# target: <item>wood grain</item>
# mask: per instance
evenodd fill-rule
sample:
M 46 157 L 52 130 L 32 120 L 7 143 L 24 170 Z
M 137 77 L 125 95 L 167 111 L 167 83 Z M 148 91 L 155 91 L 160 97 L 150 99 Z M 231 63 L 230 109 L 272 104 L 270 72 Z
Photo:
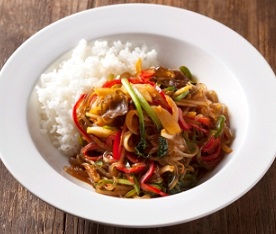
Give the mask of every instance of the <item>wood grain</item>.
M 244 196 L 227 207 L 213 214 L 191 222 L 167 227 L 147 229 L 124 228 L 104 225 L 81 219 L 58 210 L 42 201 L 30 193 L 16 181 L 0 161 L 0 199 L 1 205 L 0 212 L 0 233 L 114 233 L 118 234 L 129 233 L 155 233 L 159 234 L 176 233 L 230 233 L 259 233 L 271 234 L 276 232 L 276 188 L 275 184 L 276 178 L 276 163 L 274 162 L 269 170 L 257 185 Z M 86 9 L 113 4 L 138 2 L 143 3 L 154 3 L 174 6 L 194 11 L 212 18 L 235 30 L 251 43 L 261 53 L 276 73 L 276 0 L 230 0 L 226 1 L 216 0 L 203 1 L 195 0 L 160 0 L 150 1 L 102 0 L 62 0 L 58 1 L 54 0 L 0 0 L 0 67 L 2 67 L 11 55 L 25 40 L 44 27 L 61 18 Z

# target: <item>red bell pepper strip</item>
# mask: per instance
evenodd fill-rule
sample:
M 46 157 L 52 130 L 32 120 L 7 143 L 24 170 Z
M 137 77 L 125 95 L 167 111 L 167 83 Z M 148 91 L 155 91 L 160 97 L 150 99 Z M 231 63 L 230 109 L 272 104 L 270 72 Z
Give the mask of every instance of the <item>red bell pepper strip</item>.
M 178 122 L 180 127 L 181 127 L 182 130 L 186 131 L 191 129 L 192 127 L 197 129 L 204 133 L 204 134 L 208 134 L 209 132 L 209 131 L 195 124 L 190 123 L 190 124 L 186 122 L 183 116 L 182 111 L 180 108 L 178 108 L 179 112 L 179 118 Z
M 220 144 L 220 138 L 216 138 L 213 136 L 210 137 L 210 138 L 202 148 L 201 151 L 204 153 L 210 154 L 214 153 Z
M 211 122 L 210 118 L 203 116 L 199 117 L 193 116 L 188 116 L 189 119 L 194 120 L 199 123 L 204 125 L 208 127 L 210 127 L 211 123 Z
M 143 183 L 141 183 L 141 190 L 142 188 L 145 192 L 146 191 L 150 192 L 155 193 L 163 197 L 166 196 L 167 196 L 169 195 L 165 193 L 159 189 L 153 186 Z
M 148 82 L 137 77 L 131 77 L 127 79 L 129 80 L 128 81 L 133 84 L 145 84 Z
M 201 159 L 205 161 L 212 161 L 218 158 L 221 154 L 221 146 L 220 144 L 221 140 L 220 138 L 216 138 L 213 136 L 212 136 L 207 143 L 203 146 L 201 150 L 202 154 L 201 155 Z
M 108 88 L 112 87 L 112 86 L 117 84 L 121 84 L 121 80 L 119 79 L 112 79 L 114 80 L 107 81 L 104 83 L 102 87 L 104 88 Z
M 148 80 L 150 78 L 155 74 L 155 70 L 153 69 L 149 69 L 151 70 L 142 70 L 140 76 L 142 80 L 146 80 L 144 79 Z
M 181 129 L 185 131 L 189 130 L 189 128 L 190 130 L 192 126 L 187 123 L 184 119 L 182 112 L 183 111 L 179 108 L 178 107 L 179 114 L 179 118 L 178 122 Z
M 81 149 L 81 152 L 85 158 L 93 161 L 96 161 L 102 158 L 102 155 L 96 156 L 90 156 L 89 153 L 90 152 L 92 151 L 101 149 L 95 142 L 91 142 L 89 143 Z
M 155 165 L 153 161 L 150 161 L 149 169 L 148 170 L 143 176 L 141 179 L 141 183 L 145 183 L 153 174 L 155 169 Z
M 192 127 L 202 132 L 207 135 L 209 134 L 209 130 L 203 128 L 195 124 L 190 124 Z
M 113 154 L 113 158 L 117 160 L 119 160 L 121 155 L 121 137 L 122 131 L 120 130 L 118 130 L 115 136 L 113 146 L 113 151 L 112 149 Z
M 150 165 L 148 170 L 143 176 L 141 179 L 140 183 L 140 187 L 145 191 L 152 192 L 157 194 L 161 196 L 166 196 L 168 195 L 159 189 L 153 186 L 146 184 L 145 182 L 150 179 L 150 178 L 153 174 L 155 169 L 155 165 L 153 161 L 150 161 Z
M 201 117 L 197 119 L 198 122 L 204 125 L 209 127 L 211 123 L 210 119 L 206 117 Z
M 171 108 L 166 99 L 164 91 L 157 85 L 155 84 L 153 85 L 159 94 L 160 94 L 161 98 L 159 98 L 160 103 L 162 106 L 164 108 L 171 112 Z
M 121 171 L 127 174 L 134 174 L 140 172 L 146 168 L 146 164 L 143 162 L 139 162 L 141 163 L 136 163 L 131 166 L 132 167 L 127 167 L 124 165 L 118 165 L 116 166 L 117 170 Z
M 200 158 L 204 161 L 208 162 L 218 159 L 221 155 L 221 149 L 220 144 L 217 149 L 213 154 L 207 156 L 203 156 Z
M 86 94 L 82 94 L 78 100 L 75 104 L 73 108 L 72 113 L 73 120 L 78 130 L 86 141 L 89 142 L 91 142 L 91 139 L 84 129 L 81 127 L 78 121 L 77 112 L 77 110 L 80 105 L 85 98 L 86 96 Z
M 141 162 L 138 158 L 134 153 L 126 152 L 126 156 L 128 160 L 132 163 L 136 163 Z

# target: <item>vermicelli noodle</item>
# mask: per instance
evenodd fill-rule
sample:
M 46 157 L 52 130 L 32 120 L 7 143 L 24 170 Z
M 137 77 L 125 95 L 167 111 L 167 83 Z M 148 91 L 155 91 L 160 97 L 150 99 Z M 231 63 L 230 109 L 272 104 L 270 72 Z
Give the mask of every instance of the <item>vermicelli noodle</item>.
M 79 153 L 70 159 L 71 166 L 64 168 L 68 173 L 92 185 L 96 192 L 106 195 L 128 198 L 148 198 L 171 195 L 187 190 L 195 186 L 200 178 L 219 163 L 225 155 L 231 152 L 230 146 L 233 139 L 230 127 L 229 116 L 227 108 L 224 104 L 220 103 L 216 92 L 207 89 L 206 85 L 194 81 L 189 70 L 184 66 L 179 69 L 169 69 L 165 67 L 152 67 L 142 70 L 142 61 L 138 60 L 136 64 L 136 72 L 132 74 L 128 72 L 121 74 L 112 74 L 111 79 L 107 81 L 100 87 L 92 88 L 90 92 L 82 94 L 73 109 L 73 118 L 80 135 L 80 141 L 82 148 Z

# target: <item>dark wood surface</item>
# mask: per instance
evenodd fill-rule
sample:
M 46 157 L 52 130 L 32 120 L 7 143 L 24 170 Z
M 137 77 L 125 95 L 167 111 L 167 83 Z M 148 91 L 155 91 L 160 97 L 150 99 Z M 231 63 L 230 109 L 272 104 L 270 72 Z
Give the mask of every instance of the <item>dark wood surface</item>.
M 269 234 L 276 233 L 276 166 L 275 162 L 258 184 L 240 199 L 227 207 L 213 214 L 191 222 L 179 225 L 159 228 L 145 229 L 126 228 L 103 225 L 77 218 L 58 210 L 42 201 L 30 193 L 15 180 L 0 161 L 0 233 L 114 233 L 118 234 L 127 233 L 157 233 L 161 234 L 174 233 L 261 233 Z M 131 2 L 138 2 L 155 3 L 174 6 L 194 11 L 212 18 L 226 25 L 239 33 L 255 46 L 270 64 L 274 72 L 276 72 L 276 0 L 168 0 L 136 1 L 114 0 L 27 0 L 0 0 L 0 68 L 4 65 L 8 58 L 23 42 L 40 29 L 65 16 L 87 9 L 106 5 Z M 24 154 L 18 156 L 24 157 Z

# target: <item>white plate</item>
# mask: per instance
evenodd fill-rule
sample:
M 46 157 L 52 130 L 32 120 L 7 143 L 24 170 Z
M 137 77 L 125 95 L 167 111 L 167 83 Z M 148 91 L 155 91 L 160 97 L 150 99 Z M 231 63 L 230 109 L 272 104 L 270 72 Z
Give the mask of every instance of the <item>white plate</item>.
M 257 183 L 267 170 L 275 158 L 276 144 L 276 111 L 273 104 L 276 99 L 276 81 L 273 72 L 262 56 L 243 38 L 222 24 L 203 16 L 186 10 L 158 5 L 140 4 L 124 4 L 92 9 L 62 19 L 40 31 L 24 43 L 10 58 L 1 71 L 0 84 L 0 105 L 2 109 L 0 119 L 0 149 L 2 161 L 15 178 L 32 193 L 48 203 L 64 211 L 89 220 L 113 225 L 135 227 L 152 227 L 176 224 L 196 219 L 221 209 L 239 198 Z M 161 63 L 167 66 L 187 65 L 199 79 L 217 92 L 221 101 L 229 107 L 235 138 L 233 145 L 234 152 L 226 157 L 206 181 L 189 191 L 168 197 L 145 200 L 137 200 L 114 198 L 97 194 L 91 189 L 65 175 L 62 168 L 68 161 L 39 135 L 36 107 L 31 105 L 30 97 L 34 86 L 46 68 L 62 55 L 75 47 L 81 38 L 88 40 L 106 38 L 144 42 L 158 50 Z

